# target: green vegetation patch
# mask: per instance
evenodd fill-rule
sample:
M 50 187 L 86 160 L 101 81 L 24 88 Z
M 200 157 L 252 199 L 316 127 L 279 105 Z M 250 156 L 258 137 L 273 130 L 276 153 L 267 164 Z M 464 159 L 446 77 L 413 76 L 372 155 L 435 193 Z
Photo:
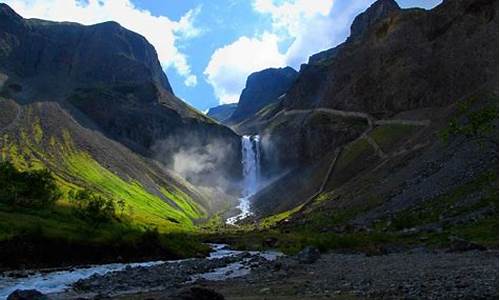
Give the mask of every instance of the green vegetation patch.
M 263 228 L 269 228 L 282 221 L 285 220 L 294 214 L 302 209 L 303 205 L 300 205 L 290 210 L 285 211 L 278 214 L 267 217 L 261 220 L 260 221 L 260 227 Z
M 377 127 L 369 134 L 372 139 L 379 145 L 384 152 L 390 152 L 392 147 L 399 141 L 406 139 L 418 129 L 418 126 L 395 124 L 388 125 L 382 125 Z
M 478 96 L 471 97 L 464 101 L 458 103 L 457 113 L 455 117 L 451 119 L 447 127 L 440 131 L 440 135 L 444 142 L 448 142 L 451 137 L 463 136 L 464 137 L 475 140 L 481 143 L 493 132 L 494 132 L 498 123 L 498 95 L 480 95 Z M 486 105 L 482 105 L 478 108 L 476 104 L 482 99 L 486 99 Z
M 197 219 L 201 218 L 206 217 L 206 212 L 196 203 L 185 193 L 177 188 L 173 187 L 168 189 L 162 188 L 161 189 L 162 194 L 171 200 L 188 216 L 193 219 Z
M 397 214 L 392 221 L 391 228 L 394 230 L 401 230 L 427 224 L 438 222 L 441 216 L 445 215 L 449 217 L 459 216 L 490 205 L 498 210 L 498 186 L 497 188 L 498 176 L 496 170 L 488 171 L 480 175 L 473 180 L 456 188 L 448 193 L 426 202 L 420 206 L 408 209 Z M 461 205 L 461 200 L 466 199 L 468 195 L 481 191 L 485 193 L 481 200 L 468 205 Z
M 365 139 L 358 139 L 344 147 L 337 162 L 336 166 L 337 170 L 343 169 L 349 166 L 351 163 L 356 161 L 360 157 L 368 156 L 373 153 L 373 149 Z
M 171 206 L 159 197 L 150 193 L 140 184 L 134 181 L 128 182 L 104 168 L 87 154 L 83 153 L 74 153 L 65 157 L 64 161 L 68 169 L 73 174 L 83 180 L 85 185 L 96 187 L 100 192 L 112 197 L 124 200 L 130 207 L 132 211 L 133 220 L 149 226 L 157 226 L 162 230 L 168 231 L 172 230 L 193 229 L 193 223 L 183 212 Z

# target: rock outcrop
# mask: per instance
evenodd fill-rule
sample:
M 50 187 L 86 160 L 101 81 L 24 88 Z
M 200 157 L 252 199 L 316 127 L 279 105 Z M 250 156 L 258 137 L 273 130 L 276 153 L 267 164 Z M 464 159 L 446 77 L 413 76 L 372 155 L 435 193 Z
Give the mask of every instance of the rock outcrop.
M 468 110 L 481 110 L 488 122 L 495 122 L 495 114 L 490 114 L 492 94 L 498 94 L 498 4 L 491 0 L 466 0 L 446 1 L 431 10 L 415 9 L 400 9 L 391 1 L 379 0 L 354 22 L 352 35 L 345 43 L 311 58 L 309 64 L 303 65 L 295 82 L 282 99 L 271 109 L 258 118 L 248 121 L 254 131 L 262 135 L 264 170 L 282 175 L 252 198 L 256 215 L 265 216 L 301 208 L 296 220 L 299 225 L 310 221 L 311 211 L 319 214 L 318 218 L 333 218 L 337 211 L 365 210 L 369 211 L 351 222 L 365 224 L 391 212 L 434 199 L 475 178 L 488 168 L 486 161 L 495 161 L 494 138 L 488 135 L 488 146 L 480 151 L 471 139 L 455 143 L 457 148 L 444 144 L 439 137 L 450 130 L 449 125 L 457 116 L 459 108 L 476 101 Z M 331 164 L 333 154 L 340 149 L 341 153 L 336 164 Z M 322 196 L 313 197 L 320 189 Z M 474 158 L 465 153 L 475 153 Z M 307 206 L 320 207 L 315 210 Z M 481 198 L 471 196 L 475 201 Z
M 419 9 L 409 9 L 401 10 L 393 0 L 378 0 L 367 11 L 356 18 L 353 24 L 351 37 L 334 51 L 334 55 L 325 60 L 313 60 L 313 63 L 303 67 L 296 82 L 291 88 L 281 103 L 282 109 L 288 110 L 298 108 L 327 107 L 346 110 L 366 112 L 388 116 L 401 111 L 437 105 L 441 106 L 449 104 L 486 82 L 495 81 L 497 74 L 498 34 L 496 26 L 498 10 L 494 1 L 479 1 L 471 0 L 447 1 L 430 11 Z
M 119 181 L 127 189 L 135 189 L 127 184 L 135 184 L 148 201 L 160 198 L 170 205 L 179 218 L 167 218 L 168 214 L 154 216 L 162 222 L 169 222 L 177 226 L 180 221 L 195 218 L 224 205 L 221 197 L 210 197 L 196 188 L 214 184 L 203 179 L 218 177 L 229 178 L 236 182 L 241 175 L 240 137 L 230 129 L 215 122 L 177 98 L 161 66 L 154 48 L 145 38 L 112 21 L 88 26 L 67 22 L 54 22 L 36 19 L 24 19 L 5 4 L 0 4 L 0 106 L 5 107 L 0 115 L 0 131 L 3 137 L 0 141 L 1 159 L 21 160 L 28 166 L 34 163 L 47 167 L 67 182 L 82 188 L 87 187 L 114 197 L 115 191 L 94 176 L 84 177 L 81 171 L 74 170 L 89 163 L 95 168 Z M 204 157 L 204 163 L 211 165 L 195 181 L 179 173 L 176 158 L 180 152 L 197 157 Z M 195 214 L 183 211 L 177 195 L 185 195 L 185 199 L 196 207 Z M 213 157 L 213 145 L 224 145 L 224 157 Z M 76 156 L 83 159 L 79 164 L 70 161 Z M 130 191 L 119 198 L 131 197 L 137 199 L 139 195 L 131 196 Z M 20 152 L 9 150 L 13 146 Z
M 236 109 L 238 105 L 239 104 L 233 103 L 229 104 L 225 104 L 214 107 L 209 109 L 208 113 L 207 111 L 207 116 L 208 116 L 222 123 L 228 119 L 233 114 Z
M 390 117 L 400 112 L 428 107 L 442 107 L 453 103 L 485 85 L 495 86 L 498 79 L 498 9 L 495 1 L 479 0 L 446 1 L 430 11 L 419 9 L 400 9 L 393 0 L 378 0 L 367 11 L 356 18 L 353 24 L 351 37 L 344 43 L 332 49 L 311 57 L 309 64 L 303 65 L 297 79 L 285 95 L 274 108 L 251 122 L 254 131 L 269 134 L 276 142 L 275 147 L 277 153 L 283 153 L 285 157 L 273 158 L 288 166 L 298 163 L 315 161 L 327 151 L 348 141 L 359 134 L 355 126 L 345 126 L 346 119 L 334 118 L 329 121 L 327 115 L 320 117 L 316 114 L 284 115 L 288 111 L 327 108 L 346 111 L 367 113 L 377 118 Z
M 272 68 L 257 72 L 250 75 L 247 80 L 245 89 L 243 90 L 239 100 L 237 108 L 229 119 L 228 123 L 236 124 L 250 117 L 255 114 L 260 110 L 268 105 L 278 101 L 279 97 L 284 95 L 296 80 L 297 76 L 297 73 L 293 68 L 287 67 L 285 68 Z
M 201 149 L 215 140 L 221 141 L 230 148 L 224 163 L 219 166 L 229 176 L 240 176 L 240 138 L 230 129 L 214 122 L 176 97 L 161 66 L 154 48 L 144 37 L 126 29 L 114 21 L 88 26 L 66 22 L 53 22 L 35 19 L 24 19 L 5 4 L 0 4 L 0 72 L 4 79 L 0 90 L 3 96 L 25 103 L 33 103 L 41 101 L 54 101 L 60 103 L 80 125 L 104 133 L 107 137 L 120 142 L 139 154 L 158 159 L 167 165 L 173 164 L 172 155 L 181 149 Z M 188 133 L 191 139 L 183 139 Z

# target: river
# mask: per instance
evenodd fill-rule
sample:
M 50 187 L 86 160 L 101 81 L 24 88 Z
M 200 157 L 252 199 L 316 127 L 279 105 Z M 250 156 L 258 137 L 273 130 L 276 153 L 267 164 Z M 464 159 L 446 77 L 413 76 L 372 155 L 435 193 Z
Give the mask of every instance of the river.
M 95 278 L 98 282 L 100 277 L 104 283 L 109 282 L 113 282 L 113 276 L 119 277 L 142 271 L 147 275 L 149 270 L 153 270 L 168 269 L 170 264 L 175 269 L 182 269 L 184 265 L 197 266 L 202 272 L 192 272 L 181 278 L 187 278 L 189 279 L 179 283 L 191 283 L 201 279 L 215 281 L 244 276 L 250 272 L 250 268 L 248 262 L 251 258 L 259 257 L 269 261 L 276 259 L 281 253 L 269 251 L 261 252 L 249 252 L 245 255 L 246 252 L 238 251 L 229 249 L 226 245 L 220 244 L 210 244 L 213 250 L 207 258 L 203 259 L 191 259 L 167 261 L 155 261 L 151 262 L 123 264 L 119 263 L 70 268 L 65 270 L 33 270 L 0 275 L 0 299 L 6 299 L 10 293 L 18 289 L 23 290 L 35 289 L 45 294 L 59 294 L 72 291 L 72 285 L 82 280 L 89 280 Z M 160 275 L 158 279 L 162 281 L 170 279 Z M 161 272 L 152 272 L 154 273 L 161 274 Z M 219 262 L 224 260 L 224 264 Z

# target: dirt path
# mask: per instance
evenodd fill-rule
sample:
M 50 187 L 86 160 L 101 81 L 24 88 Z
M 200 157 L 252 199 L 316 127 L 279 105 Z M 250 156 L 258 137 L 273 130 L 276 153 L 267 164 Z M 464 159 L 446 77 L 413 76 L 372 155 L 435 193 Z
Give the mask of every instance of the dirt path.
M 347 111 L 325 108 L 317 108 L 315 109 L 299 109 L 287 111 L 283 111 L 274 116 L 272 120 L 273 120 L 283 115 L 288 116 L 314 113 L 317 112 L 321 112 L 345 118 L 357 118 L 366 120 L 367 124 L 367 128 L 355 141 L 359 139 L 365 139 L 373 149 L 375 153 L 380 159 L 385 160 L 388 158 L 400 155 L 408 151 L 406 151 L 388 154 L 384 152 L 375 140 L 368 135 L 373 131 L 375 126 L 392 125 L 419 126 L 427 127 L 431 124 L 431 120 L 415 120 L 393 119 L 383 119 L 377 120 L 369 114 L 360 112 Z M 335 149 L 335 153 L 329 168 L 325 176 L 322 184 L 318 191 L 309 198 L 304 204 L 301 210 L 302 210 L 324 191 L 324 187 L 334 172 L 336 163 L 344 147 Z

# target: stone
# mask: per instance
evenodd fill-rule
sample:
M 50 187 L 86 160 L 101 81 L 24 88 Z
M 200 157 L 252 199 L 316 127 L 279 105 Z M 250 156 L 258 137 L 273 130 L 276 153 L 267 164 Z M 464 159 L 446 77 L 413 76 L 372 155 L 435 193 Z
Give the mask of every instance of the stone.
M 271 247 L 275 247 L 277 245 L 278 239 L 277 239 L 273 237 L 269 238 L 268 238 L 263 241 L 264 246 Z
M 298 259 L 300 263 L 307 264 L 311 264 L 315 262 L 319 259 L 321 255 L 319 250 L 318 249 L 314 247 L 309 246 L 305 248 L 302 251 L 297 254 L 297 259 Z
M 14 292 L 10 294 L 7 298 L 7 300 L 49 300 L 49 298 L 48 297 L 37 290 L 15 290 Z
M 450 236 L 449 238 L 450 242 L 449 248 L 449 252 L 460 252 L 476 250 L 482 251 L 487 250 L 485 247 L 476 243 L 465 240 L 454 236 Z
M 197 287 L 193 287 L 182 290 L 176 295 L 172 297 L 172 299 L 185 300 L 225 300 L 224 296 L 217 292 L 211 289 L 203 287 L 199 287 L 195 286 Z

